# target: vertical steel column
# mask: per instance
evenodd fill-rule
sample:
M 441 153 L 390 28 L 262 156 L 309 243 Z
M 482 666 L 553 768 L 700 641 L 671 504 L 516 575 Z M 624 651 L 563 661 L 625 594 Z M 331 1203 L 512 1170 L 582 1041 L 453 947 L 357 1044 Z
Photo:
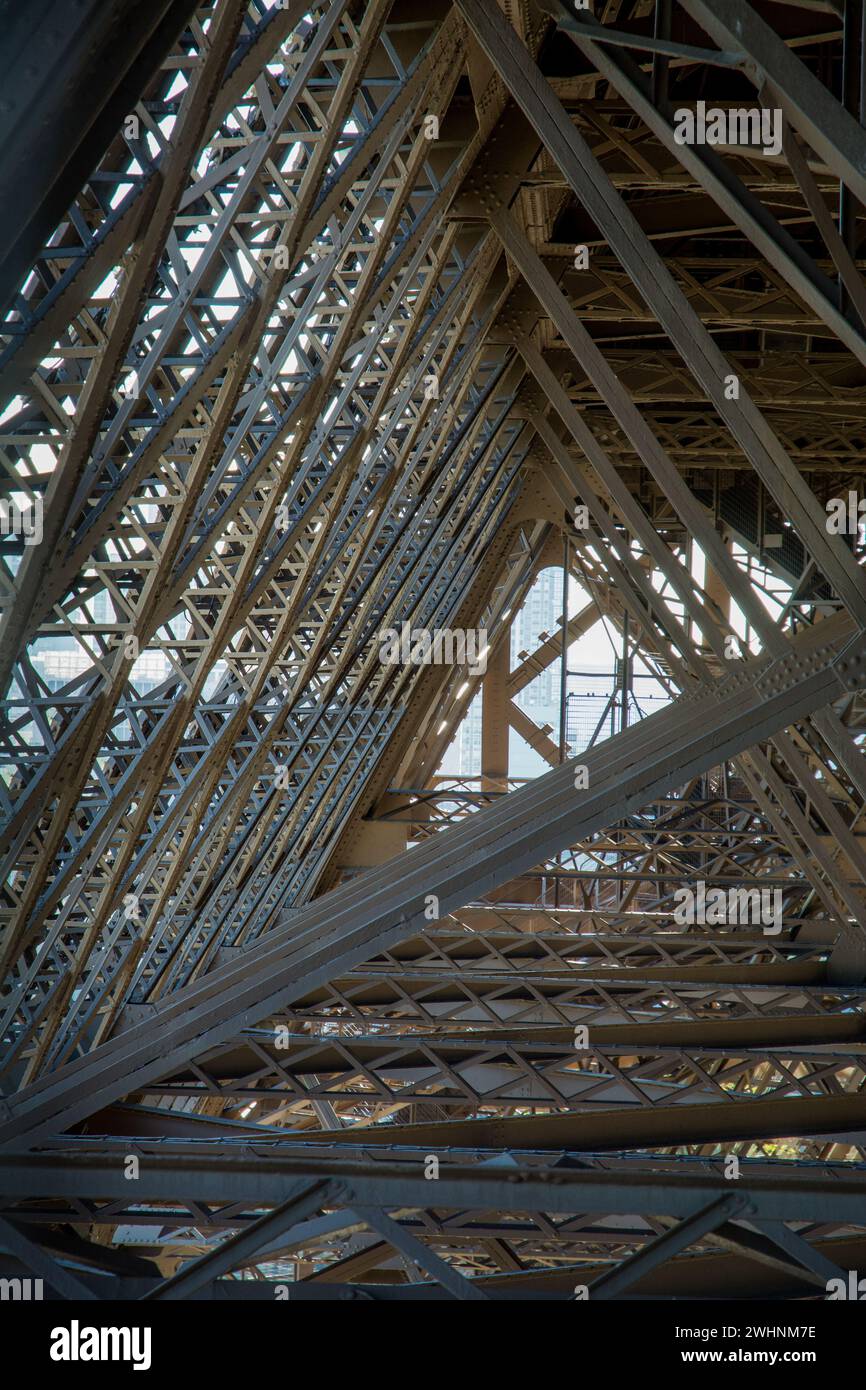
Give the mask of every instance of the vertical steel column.
M 507 685 L 510 665 L 510 624 L 504 631 L 489 655 L 487 670 L 482 686 L 482 757 L 481 761 L 482 791 L 506 791 L 507 786 L 509 755 L 509 730 Z
M 862 123 L 863 117 L 862 99 L 863 25 L 863 0 L 845 0 L 843 23 L 842 100 L 846 110 Z M 844 244 L 852 256 L 856 258 L 858 203 L 850 190 L 841 179 L 839 185 L 839 231 Z M 840 310 L 850 312 L 851 302 L 850 296 L 840 276 L 838 291 Z
M 668 89 L 669 57 L 656 51 L 652 59 L 652 98 L 654 106 L 658 108 L 667 101 Z M 671 32 L 671 18 L 672 0 L 656 0 L 654 23 L 654 37 L 661 40 L 669 40 Z
M 562 608 L 561 655 L 560 690 L 560 720 L 559 757 L 560 763 L 565 762 L 567 695 L 567 667 L 569 640 L 568 633 L 568 601 L 569 555 L 570 547 L 568 534 L 563 534 L 563 551 L 562 574 L 563 587 Z

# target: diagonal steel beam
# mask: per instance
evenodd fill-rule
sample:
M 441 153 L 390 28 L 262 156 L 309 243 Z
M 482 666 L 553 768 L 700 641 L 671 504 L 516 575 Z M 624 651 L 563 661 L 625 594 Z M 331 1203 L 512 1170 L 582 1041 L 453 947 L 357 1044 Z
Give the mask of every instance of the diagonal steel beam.
M 248 1263 L 268 1245 L 291 1229 L 298 1222 L 315 1214 L 340 1191 L 338 1185 L 325 1179 L 317 1179 L 312 1181 L 304 1180 L 294 1184 L 294 1190 L 280 1205 L 144 1295 L 144 1300 L 172 1300 L 191 1297 L 212 1280 Z
M 422 1268 L 456 1298 L 463 1300 L 488 1301 L 488 1297 L 475 1280 L 470 1280 L 444 1260 L 433 1250 L 391 1218 L 384 1209 L 379 1207 L 354 1205 L 353 1210 L 397 1250 Z
M 711 692 L 686 696 L 584 755 L 589 786 L 576 791 L 573 764 L 567 763 L 453 829 L 354 879 L 306 907 L 248 954 L 171 995 L 147 1020 L 8 1100 L 9 1117 L 0 1130 L 0 1141 L 7 1146 L 60 1130 L 235 1034 L 243 1026 L 268 1017 L 273 1010 L 402 939 L 424 930 L 429 895 L 435 895 L 439 917 L 646 803 L 652 796 L 742 751 L 863 683 L 866 652 L 862 633 L 851 642 L 851 621 L 842 613 L 801 634 L 785 657 L 742 663 Z
M 72 1300 L 94 1300 L 95 1294 L 70 1271 L 62 1266 L 39 1245 L 7 1219 L 0 1217 L 0 1249 L 5 1249 L 18 1258 L 36 1275 L 63 1297 Z
M 124 112 L 131 110 L 174 46 L 197 6 L 194 0 L 158 0 L 145 7 L 120 0 L 107 4 L 35 6 L 29 13 L 10 11 L 4 25 L 4 59 L 3 164 L 0 170 L 0 194 L 13 215 L 5 219 L 0 236 L 0 302 L 5 315 L 17 289 L 65 209 L 109 145 Z M 38 91 L 33 86 L 33 75 L 38 74 Z
M 575 193 L 605 237 L 646 302 L 719 413 L 776 502 L 852 614 L 866 627 L 866 588 L 857 560 L 838 538 L 827 534 L 825 512 L 740 382 L 738 399 L 728 399 L 726 379 L 732 375 L 730 366 L 662 260 L 512 28 L 492 0 L 456 0 L 459 10 Z
M 562 0 L 542 0 L 542 8 L 548 11 L 600 74 L 624 97 L 659 141 L 689 172 L 820 319 L 844 342 L 861 362 L 866 361 L 866 341 L 860 328 L 851 323 L 835 304 L 835 284 L 812 260 L 798 242 L 736 175 L 725 161 L 709 147 L 682 145 L 675 141 L 672 106 L 654 99 L 649 80 L 629 57 L 610 53 L 606 46 L 610 41 L 605 28 L 586 13 L 569 14 Z M 822 196 L 794 140 L 788 132 L 784 149 L 791 169 L 804 192 L 813 217 L 818 215 L 801 179 L 800 166 L 804 166 L 820 210 Z M 824 214 L 838 244 L 838 233 L 824 204 Z
M 125 276 L 114 303 L 102 350 L 92 365 L 78 405 L 76 427 L 58 461 L 44 499 L 45 520 L 42 542 L 29 550 L 16 577 L 16 599 L 0 626 L 0 690 L 6 691 L 11 667 L 51 568 L 60 552 L 67 507 L 91 458 L 110 400 L 112 386 L 124 359 L 190 169 L 205 134 L 212 101 L 233 50 L 245 7 L 241 0 L 220 7 L 207 54 L 187 89 L 164 169 L 160 171 L 159 188 L 145 228 L 128 257 Z
M 852 191 L 862 203 L 866 205 L 866 132 L 746 0 L 679 0 L 683 8 L 720 46 L 733 47 L 746 53 L 752 61 L 752 77 L 758 87 L 766 80 L 778 98 L 788 118 L 807 140 L 814 150 Z
M 769 1221 L 753 1219 L 752 1223 L 759 1231 L 763 1232 L 780 1251 L 784 1251 L 794 1265 L 802 1269 L 806 1278 L 811 1277 L 811 1282 L 824 1285 L 828 1279 L 845 1277 L 845 1272 L 835 1263 L 802 1236 L 780 1221 Z
M 732 1193 L 699 1208 L 696 1212 L 649 1242 L 637 1252 L 597 1279 L 589 1287 L 590 1301 L 615 1299 L 642 1277 L 713 1231 L 730 1218 L 748 1209 L 747 1199 L 739 1194 Z

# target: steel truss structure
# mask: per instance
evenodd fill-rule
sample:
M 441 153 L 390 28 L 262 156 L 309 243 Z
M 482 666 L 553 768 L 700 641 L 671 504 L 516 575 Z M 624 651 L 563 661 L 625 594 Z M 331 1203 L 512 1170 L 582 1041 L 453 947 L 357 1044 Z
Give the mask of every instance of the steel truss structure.
M 0 1075 L 0 1276 L 36 1275 L 62 1299 L 573 1299 L 824 1299 L 831 1279 L 866 1273 L 866 596 L 860 502 L 866 494 L 866 6 L 862 0 L 594 0 L 191 0 L 63 6 L 45 1 L 9 39 L 0 187 L 16 214 L 2 239 L 0 340 L 0 664 L 2 1052 Z M 623 642 L 620 730 L 582 750 L 534 721 L 517 697 L 602 618 Z M 485 662 L 382 661 L 383 632 L 484 630 Z M 511 661 L 510 631 L 539 574 L 554 566 L 565 581 L 560 629 Z M 776 893 L 780 920 L 681 920 L 683 888 L 753 901 Z M 483 710 L 480 775 L 446 776 L 442 758 L 479 693 Z M 683 116 L 747 113 L 774 139 L 681 140 Z M 624 711 L 636 659 L 668 695 L 660 711 L 629 723 Z M 528 783 L 509 778 L 510 730 L 551 768 Z

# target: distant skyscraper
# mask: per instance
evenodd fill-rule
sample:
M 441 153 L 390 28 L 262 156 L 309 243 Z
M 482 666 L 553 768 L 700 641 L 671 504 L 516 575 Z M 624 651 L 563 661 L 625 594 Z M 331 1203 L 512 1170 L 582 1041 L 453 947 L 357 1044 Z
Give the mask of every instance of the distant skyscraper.
M 570 747 L 570 756 L 575 756 L 595 742 L 603 741 L 619 729 L 621 718 L 615 656 L 608 639 L 599 639 L 593 660 L 581 659 L 575 672 L 573 656 L 567 680 L 566 719 L 566 742 Z M 550 567 L 537 577 L 521 610 L 512 619 L 510 661 L 512 671 L 521 664 L 520 652 L 533 653 L 551 637 L 560 638 L 563 601 L 562 570 Z M 549 739 L 559 748 L 560 729 L 561 657 L 555 659 L 515 696 L 515 703 L 541 728 L 549 726 Z M 477 693 L 441 765 L 442 773 L 467 777 L 479 777 L 481 770 L 482 723 L 482 696 Z M 629 723 L 639 716 L 637 705 L 645 713 L 652 713 L 668 700 L 660 684 L 647 677 L 644 662 L 635 662 L 634 693 L 629 702 Z M 548 763 L 512 729 L 509 747 L 509 772 L 513 778 L 534 778 L 548 770 Z M 611 696 L 617 691 L 615 703 L 611 705 Z

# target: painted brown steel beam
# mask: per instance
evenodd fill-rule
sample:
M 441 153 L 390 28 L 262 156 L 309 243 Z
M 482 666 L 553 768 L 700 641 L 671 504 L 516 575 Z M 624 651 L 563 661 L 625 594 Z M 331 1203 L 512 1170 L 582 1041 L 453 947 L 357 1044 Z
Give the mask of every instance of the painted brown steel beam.
M 866 1130 L 866 1094 L 716 1102 L 696 1104 L 623 1107 L 595 1113 L 583 1110 L 574 1113 L 454 1120 L 428 1124 L 361 1126 L 326 1132 L 327 1142 L 355 1145 L 361 1148 L 371 1145 L 429 1146 L 431 1152 L 476 1147 L 484 1149 L 588 1152 L 769 1139 L 813 1135 L 862 1135 Z
M 544 729 L 537 725 L 529 715 L 512 701 L 509 701 L 506 710 L 506 729 L 509 724 L 527 744 L 551 767 L 557 766 L 560 761 L 558 746 L 550 739 Z
M 510 672 L 506 687 L 509 698 L 513 698 L 560 657 L 562 642 L 561 635 L 557 635 L 544 642 Z M 593 627 L 598 619 L 598 613 L 594 604 L 590 602 L 583 607 L 580 612 L 568 620 L 567 634 L 569 645 Z
M 682 6 L 720 46 L 733 45 L 752 59 L 751 73 L 768 83 L 792 124 L 799 130 L 822 160 L 848 185 L 862 204 L 866 204 L 866 132 L 751 5 L 739 0 L 679 0 Z
M 509 760 L 509 716 L 507 686 L 510 661 L 510 626 L 506 626 L 504 631 L 495 643 L 487 659 L 487 671 L 482 684 L 482 790 L 506 789 Z
M 726 384 L 731 368 L 661 259 L 515 33 L 492 0 L 456 0 L 459 10 L 569 183 L 576 197 L 586 208 L 690 370 L 698 380 L 781 510 L 792 522 L 817 564 L 861 625 L 866 625 L 866 590 L 862 572 L 851 552 L 825 529 L 826 516 L 814 494 L 799 473 L 740 382 L 738 399 L 728 398 Z
M 861 330 L 847 320 L 835 302 L 833 282 L 812 260 L 791 234 L 785 229 L 712 148 L 677 144 L 674 134 L 672 111 L 665 102 L 661 107 L 652 97 L 649 82 L 633 61 L 608 52 L 605 26 L 599 25 L 586 13 L 570 14 L 559 0 L 544 0 L 543 5 L 596 69 L 621 93 L 664 147 L 695 177 L 700 185 L 815 313 L 850 349 L 862 363 L 866 360 L 866 341 Z M 791 165 L 792 171 L 800 183 L 798 170 Z

